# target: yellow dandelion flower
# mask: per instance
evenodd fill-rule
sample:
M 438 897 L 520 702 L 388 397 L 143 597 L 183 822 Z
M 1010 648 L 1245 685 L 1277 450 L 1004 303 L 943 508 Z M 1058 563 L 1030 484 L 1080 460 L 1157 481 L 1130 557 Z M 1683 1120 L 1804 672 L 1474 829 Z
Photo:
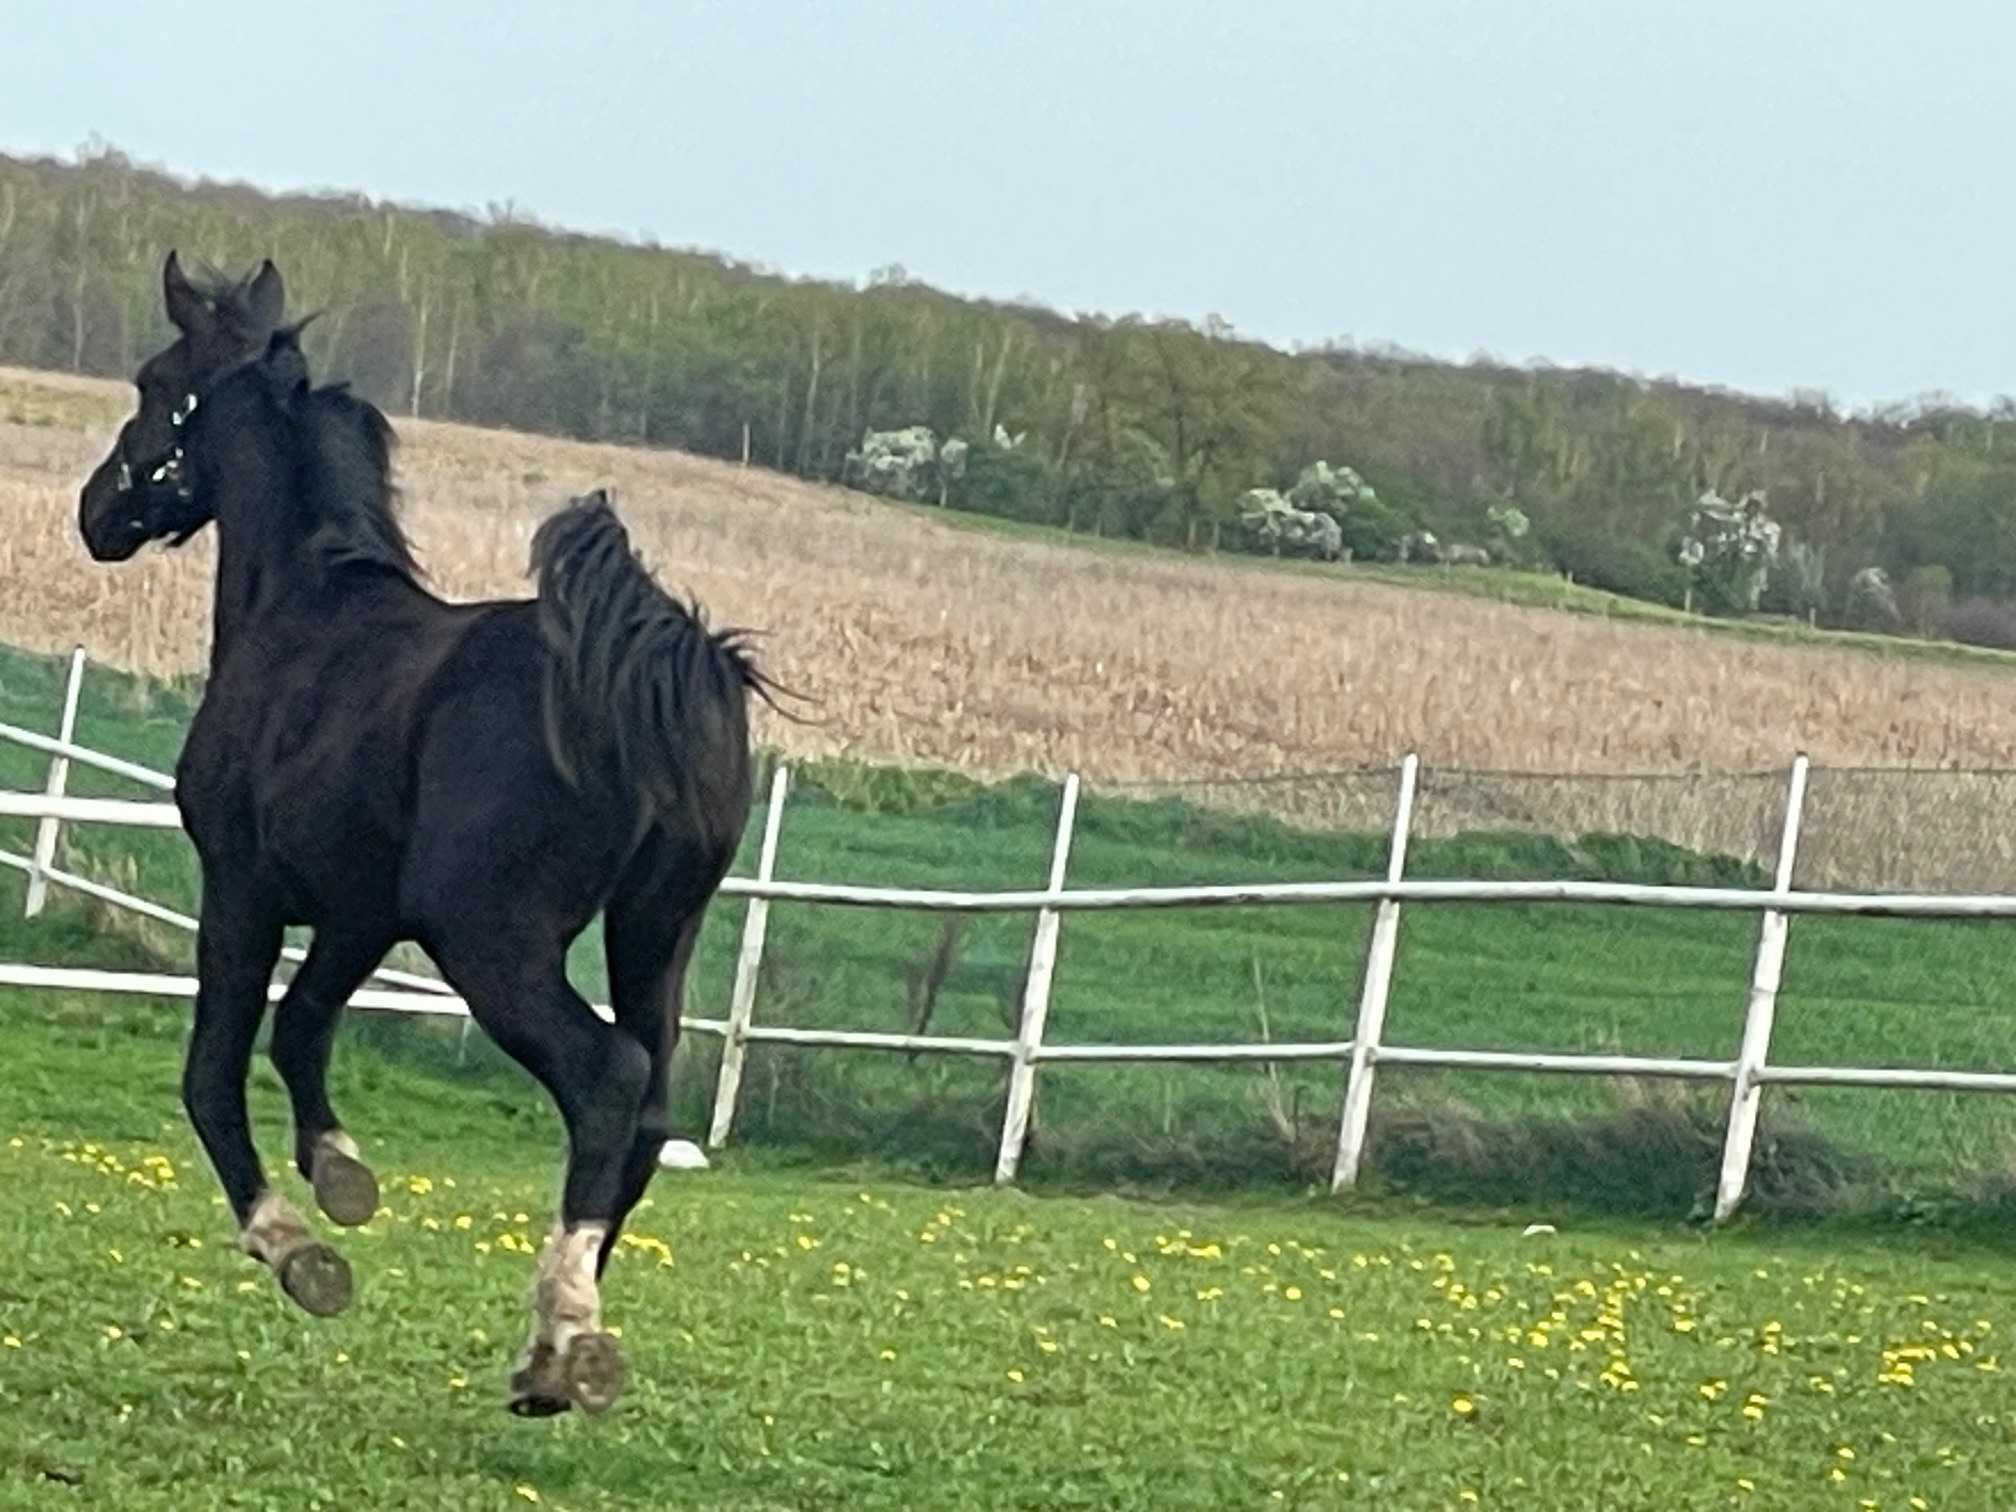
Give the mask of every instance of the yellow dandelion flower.
M 538 1503 L 542 1500 L 540 1494 L 532 1485 L 520 1483 L 514 1487 L 515 1494 L 520 1498 L 531 1503 Z
M 17 1350 L 23 1349 L 23 1344 L 19 1337 L 10 1333 L 0 1337 L 0 1347 Z
M 1185 1330 L 1186 1325 L 1182 1320 L 1167 1314 L 1160 1314 L 1159 1320 L 1165 1328 L 1172 1332 Z
M 1739 1489 L 1747 1494 L 1755 1491 L 1755 1481 L 1746 1477 L 1739 1477 L 1736 1482 Z
M 1115 1318 L 1111 1315 L 1100 1315 L 1097 1320 L 1099 1326 L 1107 1328 L 1117 1328 L 1117 1323 Z
M 1303 1295 L 1301 1288 L 1291 1285 L 1285 1289 L 1282 1294 L 1288 1301 L 1300 1301 Z
M 1459 1394 L 1452 1399 L 1451 1410 L 1460 1417 L 1470 1417 L 1477 1411 L 1473 1398 Z
M 892 1362 L 897 1358 L 896 1353 L 893 1349 L 885 1348 L 880 1351 L 879 1358 L 884 1362 Z
M 1131 1279 L 1130 1285 L 1138 1293 L 1147 1293 L 1151 1288 L 1151 1282 L 1147 1276 L 1137 1272 Z
M 1025 1380 L 1024 1372 L 1018 1368 L 1011 1368 L 1006 1373 L 1007 1379 L 1014 1383 L 1020 1384 Z
M 1852 1462 L 1856 1457 L 1856 1453 L 1852 1447 L 1844 1445 L 1837 1447 L 1836 1456 L 1842 1460 Z

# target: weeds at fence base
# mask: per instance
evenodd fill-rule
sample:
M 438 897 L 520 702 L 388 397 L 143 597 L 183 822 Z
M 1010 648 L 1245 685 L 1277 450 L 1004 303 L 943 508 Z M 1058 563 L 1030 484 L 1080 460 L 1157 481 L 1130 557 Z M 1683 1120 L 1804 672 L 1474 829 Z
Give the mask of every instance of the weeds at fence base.
M 1567 1116 L 1486 1114 L 1456 1099 L 1398 1095 L 1372 1118 L 1372 1165 L 1381 1188 L 1455 1202 L 1527 1206 L 1549 1203 L 1637 1215 L 1706 1219 L 1712 1211 L 1727 1121 L 1728 1092 L 1635 1080 L 1619 1081 L 1614 1111 Z M 1840 1146 L 1784 1110 L 1767 1106 L 1758 1137 L 1745 1211 L 1787 1217 L 1866 1211 L 1882 1197 L 1881 1172 L 1874 1160 Z

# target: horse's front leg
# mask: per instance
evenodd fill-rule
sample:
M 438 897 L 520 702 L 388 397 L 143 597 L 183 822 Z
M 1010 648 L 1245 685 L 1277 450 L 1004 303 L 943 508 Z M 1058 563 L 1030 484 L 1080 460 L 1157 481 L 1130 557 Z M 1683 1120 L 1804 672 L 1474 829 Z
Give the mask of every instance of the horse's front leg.
M 276 1011 L 269 1054 L 289 1093 L 295 1120 L 297 1169 L 312 1186 L 323 1213 L 335 1223 L 356 1226 L 371 1220 L 379 1204 L 379 1187 L 354 1140 L 342 1126 L 330 1104 L 327 1091 L 327 1069 L 338 1020 L 352 993 L 363 983 L 388 950 L 393 937 L 391 929 L 346 925 L 318 927 L 303 964 L 294 976 Z
M 210 885 L 206 879 L 198 942 L 198 994 L 183 1076 L 184 1105 L 239 1222 L 241 1248 L 272 1267 L 288 1295 L 312 1314 L 325 1315 L 340 1311 L 351 1298 L 351 1276 L 347 1265 L 329 1246 L 316 1242 L 298 1212 L 269 1187 L 251 1136 L 245 1094 L 250 1059 L 283 936 L 277 914 L 263 903 Z

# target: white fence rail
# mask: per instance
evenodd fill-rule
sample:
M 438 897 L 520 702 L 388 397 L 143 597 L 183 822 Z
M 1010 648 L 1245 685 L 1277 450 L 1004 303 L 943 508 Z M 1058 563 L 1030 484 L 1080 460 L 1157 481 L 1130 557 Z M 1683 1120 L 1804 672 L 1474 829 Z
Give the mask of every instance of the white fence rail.
M 771 789 L 756 877 L 728 877 L 720 892 L 750 900 L 726 1019 L 683 1017 L 684 1028 L 724 1038 L 708 1143 L 720 1147 L 731 1137 L 748 1045 L 775 1044 L 995 1057 L 1007 1061 L 1007 1101 L 995 1175 L 1002 1184 L 1017 1178 L 1041 1064 L 1112 1062 L 1209 1063 L 1332 1061 L 1344 1071 L 1344 1097 L 1332 1179 L 1333 1191 L 1353 1186 L 1364 1165 L 1376 1071 L 1381 1065 L 1728 1082 L 1731 1098 L 1715 1212 L 1719 1221 L 1735 1211 L 1744 1196 L 1764 1087 L 1796 1085 L 2016 1093 L 2016 1074 L 1878 1067 L 1783 1066 L 1768 1059 L 1791 917 L 1800 914 L 1935 918 L 2016 918 L 2016 895 L 1803 892 L 1792 889 L 1809 769 L 1803 754 L 1793 762 L 1772 888 L 1746 889 L 1571 881 L 1408 881 L 1403 877 L 1420 763 L 1411 753 L 1402 762 L 1386 876 L 1375 881 L 1091 889 L 1065 886 L 1079 790 L 1075 774 L 1064 785 L 1047 887 L 1023 891 L 957 891 L 781 881 L 774 876 L 789 776 L 780 766 Z M 1762 917 L 1740 1044 L 1733 1060 L 1444 1049 L 1387 1044 L 1384 1028 L 1404 902 L 1569 903 L 1753 911 Z M 1319 1042 L 1115 1045 L 1046 1043 L 1047 1012 L 1063 915 L 1078 911 L 1181 907 L 1354 905 L 1375 905 L 1352 1039 Z M 1010 1040 L 793 1028 L 754 1023 L 770 903 L 778 902 L 967 913 L 1024 912 L 1036 914 L 1017 1032 Z M 53 757 L 42 793 L 0 791 L 0 814 L 39 820 L 32 856 L 0 850 L 0 863 L 28 873 L 30 914 L 52 884 L 190 931 L 196 921 L 157 903 L 64 871 L 54 864 L 60 825 L 77 822 L 178 829 L 175 805 L 67 796 L 68 762 L 85 765 L 171 792 L 171 776 L 75 744 L 73 735 L 84 657 L 73 656 L 58 737 L 0 724 L 0 739 Z M 186 976 L 0 963 L 0 985 L 193 998 L 197 983 Z M 439 979 L 387 969 L 374 973 L 388 988 L 363 988 L 351 998 L 357 1008 L 467 1017 L 467 1006 Z

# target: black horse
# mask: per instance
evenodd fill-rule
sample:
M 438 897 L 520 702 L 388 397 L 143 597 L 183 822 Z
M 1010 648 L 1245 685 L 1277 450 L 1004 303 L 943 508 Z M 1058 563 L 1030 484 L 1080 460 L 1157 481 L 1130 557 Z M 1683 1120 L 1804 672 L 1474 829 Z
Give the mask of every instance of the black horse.
M 235 1211 L 244 1249 L 273 1268 L 285 1292 L 313 1314 L 339 1312 L 351 1297 L 349 1267 L 268 1184 L 249 1133 L 244 1083 L 285 926 L 312 925 L 312 946 L 278 1006 L 270 1053 L 292 1099 L 296 1163 L 330 1220 L 359 1225 L 376 1211 L 377 1183 L 328 1103 L 324 1076 L 344 1003 L 398 940 L 427 950 L 486 1032 L 551 1091 L 570 1140 L 560 1211 L 537 1265 L 531 1338 L 510 1379 L 510 1406 L 525 1415 L 607 1407 L 622 1387 L 622 1357 L 600 1325 L 599 1281 L 622 1224 L 650 1182 L 667 1129 L 667 1064 L 677 1038 L 681 986 L 705 912 L 730 863 L 752 802 L 747 695 L 771 696 L 740 632 L 715 631 L 653 583 L 601 490 L 543 522 L 531 544 L 537 598 L 452 605 L 424 590 L 393 510 L 390 427 L 380 411 L 338 386 L 313 388 L 273 263 L 240 282 L 190 281 L 171 252 L 163 273 L 168 316 L 181 336 L 138 370 L 139 406 L 81 492 L 79 530 L 96 560 L 123 561 L 152 539 L 181 543 L 214 519 L 219 540 L 208 685 L 177 766 L 176 800 L 201 860 L 200 981 L 183 1082 L 184 1103 Z M 566 979 L 568 945 L 602 911 L 614 1025 L 598 1016 Z

